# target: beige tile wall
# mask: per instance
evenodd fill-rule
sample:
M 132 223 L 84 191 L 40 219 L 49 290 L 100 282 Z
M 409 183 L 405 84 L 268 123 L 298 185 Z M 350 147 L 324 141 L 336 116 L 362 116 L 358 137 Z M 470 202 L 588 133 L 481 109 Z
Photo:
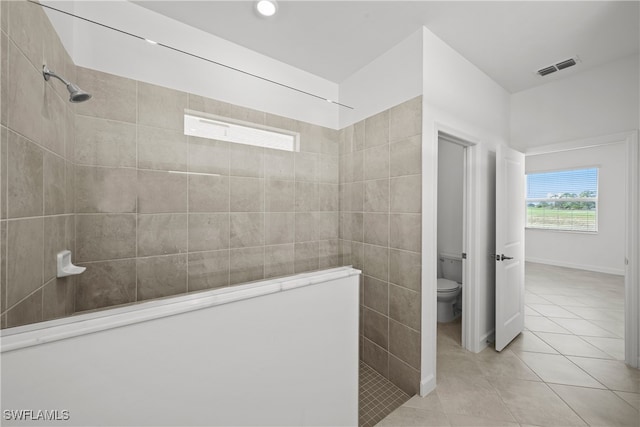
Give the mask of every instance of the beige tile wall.
M 360 302 L 361 320 L 360 354 L 362 360 L 410 394 L 419 391 L 420 373 L 420 341 L 421 219 L 421 146 L 422 98 L 418 97 L 345 128 L 340 131 L 341 154 L 340 161 L 340 239 L 344 264 L 352 264 L 363 271 Z
M 64 85 L 57 81 L 45 82 L 42 75 L 43 64 L 70 79 L 75 79 L 75 68 L 40 6 L 22 1 L 2 1 L 0 8 L 1 19 L 0 30 L 0 93 L 0 238 L 0 285 L 2 292 L 0 311 L 2 328 L 51 319 L 73 313 L 75 301 L 75 278 L 56 279 L 55 254 L 64 249 L 75 250 L 75 220 L 73 208 L 74 192 L 73 169 L 74 119 L 73 105 L 68 102 L 68 93 Z
M 2 3 L 1 56 L 2 78 L 0 184 L 1 290 L 0 316 L 3 328 L 41 321 L 83 311 L 340 265 L 339 224 L 339 146 L 337 131 L 157 86 L 74 66 L 39 5 L 19 1 Z M 300 152 L 287 152 L 184 136 L 182 127 L 185 108 L 293 131 L 300 133 Z M 40 70 L 44 62 L 94 96 L 88 103 L 70 104 L 65 86 L 54 80 L 45 83 Z M 62 249 L 72 249 L 75 263 L 88 268 L 80 277 L 55 280 L 55 254 Z M 213 176 L 173 174 L 169 170 L 217 174 Z
M 79 276 L 75 310 L 80 311 L 230 285 L 340 265 L 338 237 L 339 221 L 339 155 L 338 132 L 193 95 L 78 67 L 78 85 L 95 95 L 92 101 L 77 106 L 75 159 L 77 244 L 77 261 L 92 273 Z M 300 132 L 301 152 L 287 152 L 185 136 L 183 132 L 183 116 L 185 108 Z M 180 171 L 219 174 L 215 176 L 175 174 L 168 171 Z

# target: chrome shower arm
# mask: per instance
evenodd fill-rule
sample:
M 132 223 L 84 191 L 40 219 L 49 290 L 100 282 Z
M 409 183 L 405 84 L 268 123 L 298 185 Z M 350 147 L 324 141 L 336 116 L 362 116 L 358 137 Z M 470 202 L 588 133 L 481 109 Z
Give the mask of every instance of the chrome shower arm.
M 45 80 L 47 81 L 51 78 L 49 77 L 54 77 L 61 81 L 68 87 L 71 83 L 54 72 L 49 69 L 46 65 L 43 65 L 43 75 Z

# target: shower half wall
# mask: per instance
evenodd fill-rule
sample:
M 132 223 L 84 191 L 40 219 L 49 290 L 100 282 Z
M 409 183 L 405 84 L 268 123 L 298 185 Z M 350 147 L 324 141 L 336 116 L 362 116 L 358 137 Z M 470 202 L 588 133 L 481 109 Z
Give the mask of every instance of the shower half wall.
M 420 96 L 338 131 L 74 65 L 40 6 L 23 1 L 0 2 L 1 11 L 0 200 L 0 321 L 4 329 L 103 308 L 347 264 L 363 270 L 360 301 L 360 354 L 364 361 L 411 394 L 418 390 L 420 362 L 420 234 L 421 130 L 422 100 Z M 185 136 L 182 129 L 185 109 L 300 133 L 300 151 L 287 152 Z M 69 103 L 66 88 L 58 82 L 45 82 L 42 75 L 43 63 L 93 95 L 92 100 L 76 105 Z M 56 279 L 55 254 L 64 249 L 73 251 L 73 262 L 88 269 L 81 276 Z

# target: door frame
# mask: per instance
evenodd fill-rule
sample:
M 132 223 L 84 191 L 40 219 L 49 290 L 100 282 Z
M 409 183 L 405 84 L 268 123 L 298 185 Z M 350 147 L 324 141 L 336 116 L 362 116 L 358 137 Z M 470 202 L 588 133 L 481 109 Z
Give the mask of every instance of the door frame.
M 625 272 L 625 362 L 635 368 L 640 367 L 640 263 L 640 153 L 638 146 L 638 131 L 632 131 L 584 139 L 529 148 L 524 155 L 545 154 L 601 146 L 618 143 L 625 143 L 627 155 L 626 180 L 627 193 L 625 212 L 625 227 L 626 231 L 625 252 L 626 263 Z
M 463 162 L 463 244 L 462 242 L 463 252 L 467 254 L 467 259 L 462 261 L 463 268 L 462 317 L 462 330 L 461 341 L 462 347 L 472 351 L 476 348 L 479 335 L 478 325 L 479 315 L 479 307 L 477 293 L 476 263 L 477 259 L 475 247 L 476 236 L 474 218 L 476 218 L 476 182 L 477 184 L 476 173 L 477 167 L 476 163 L 478 144 L 451 133 L 443 130 L 444 126 L 438 126 L 438 141 L 442 140 L 464 147 Z M 435 239 L 437 255 L 437 233 Z

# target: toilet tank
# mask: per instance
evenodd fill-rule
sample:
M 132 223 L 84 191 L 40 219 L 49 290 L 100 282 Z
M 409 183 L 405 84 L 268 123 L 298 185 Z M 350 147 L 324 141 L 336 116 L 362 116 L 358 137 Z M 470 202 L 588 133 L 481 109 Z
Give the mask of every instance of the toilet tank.
M 462 257 L 458 254 L 440 253 L 439 260 L 440 261 L 442 274 L 444 278 L 455 281 L 462 284 Z

